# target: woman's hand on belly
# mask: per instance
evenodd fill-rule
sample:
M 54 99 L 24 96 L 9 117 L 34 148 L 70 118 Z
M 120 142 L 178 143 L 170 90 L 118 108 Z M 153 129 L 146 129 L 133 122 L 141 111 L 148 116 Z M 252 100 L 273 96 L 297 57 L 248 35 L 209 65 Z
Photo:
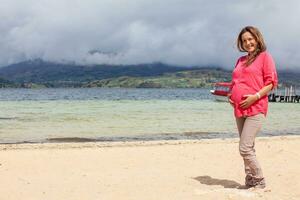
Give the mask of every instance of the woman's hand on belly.
M 256 95 L 246 94 L 248 95 L 243 95 L 243 99 L 239 104 L 242 109 L 246 109 L 247 108 L 257 101 L 257 97 Z

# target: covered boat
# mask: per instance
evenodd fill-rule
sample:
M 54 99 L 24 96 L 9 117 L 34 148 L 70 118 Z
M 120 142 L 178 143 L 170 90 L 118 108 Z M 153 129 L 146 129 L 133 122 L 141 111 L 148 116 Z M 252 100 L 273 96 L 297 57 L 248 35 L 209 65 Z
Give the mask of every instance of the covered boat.
M 210 89 L 211 94 L 215 97 L 215 100 L 220 101 L 227 101 L 227 96 L 229 93 L 231 85 L 231 82 L 218 82 L 214 84 L 214 88 L 211 90 Z

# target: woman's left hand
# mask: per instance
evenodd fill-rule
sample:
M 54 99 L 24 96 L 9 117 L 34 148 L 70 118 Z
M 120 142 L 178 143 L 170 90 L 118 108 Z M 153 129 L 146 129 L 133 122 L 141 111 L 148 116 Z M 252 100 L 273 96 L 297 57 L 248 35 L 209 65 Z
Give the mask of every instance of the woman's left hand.
M 252 95 L 248 94 L 249 95 L 245 95 L 242 97 L 246 99 L 242 101 L 239 103 L 239 104 L 241 108 L 245 109 L 252 105 L 257 99 L 257 96 L 256 95 Z

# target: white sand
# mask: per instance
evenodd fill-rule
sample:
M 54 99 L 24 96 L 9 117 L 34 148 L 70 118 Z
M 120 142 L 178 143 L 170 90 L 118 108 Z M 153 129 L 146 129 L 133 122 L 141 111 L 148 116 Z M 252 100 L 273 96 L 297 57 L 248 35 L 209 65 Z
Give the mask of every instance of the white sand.
M 72 143 L 0 145 L 0 200 L 104 200 L 117 199 L 124 200 L 128 199 L 141 200 L 166 200 L 221 199 L 239 200 L 244 199 L 291 200 L 300 199 L 300 136 L 289 136 L 286 137 L 258 138 L 256 142 L 257 155 L 263 169 L 267 183 L 267 189 L 254 191 L 236 188 L 244 182 L 243 162 L 238 152 L 238 139 L 189 141 L 173 141 L 113 143 Z

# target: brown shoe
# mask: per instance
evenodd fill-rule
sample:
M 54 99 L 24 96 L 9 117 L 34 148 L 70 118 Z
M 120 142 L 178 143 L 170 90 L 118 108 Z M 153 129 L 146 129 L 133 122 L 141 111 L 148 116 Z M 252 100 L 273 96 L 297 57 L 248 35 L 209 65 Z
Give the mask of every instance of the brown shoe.
M 260 189 L 264 189 L 266 186 L 265 180 L 266 179 L 262 178 L 257 179 L 259 178 L 254 178 L 254 188 Z
M 249 188 L 252 187 L 254 187 L 254 178 L 251 174 L 247 174 L 249 175 L 246 175 L 245 180 L 245 186 Z

